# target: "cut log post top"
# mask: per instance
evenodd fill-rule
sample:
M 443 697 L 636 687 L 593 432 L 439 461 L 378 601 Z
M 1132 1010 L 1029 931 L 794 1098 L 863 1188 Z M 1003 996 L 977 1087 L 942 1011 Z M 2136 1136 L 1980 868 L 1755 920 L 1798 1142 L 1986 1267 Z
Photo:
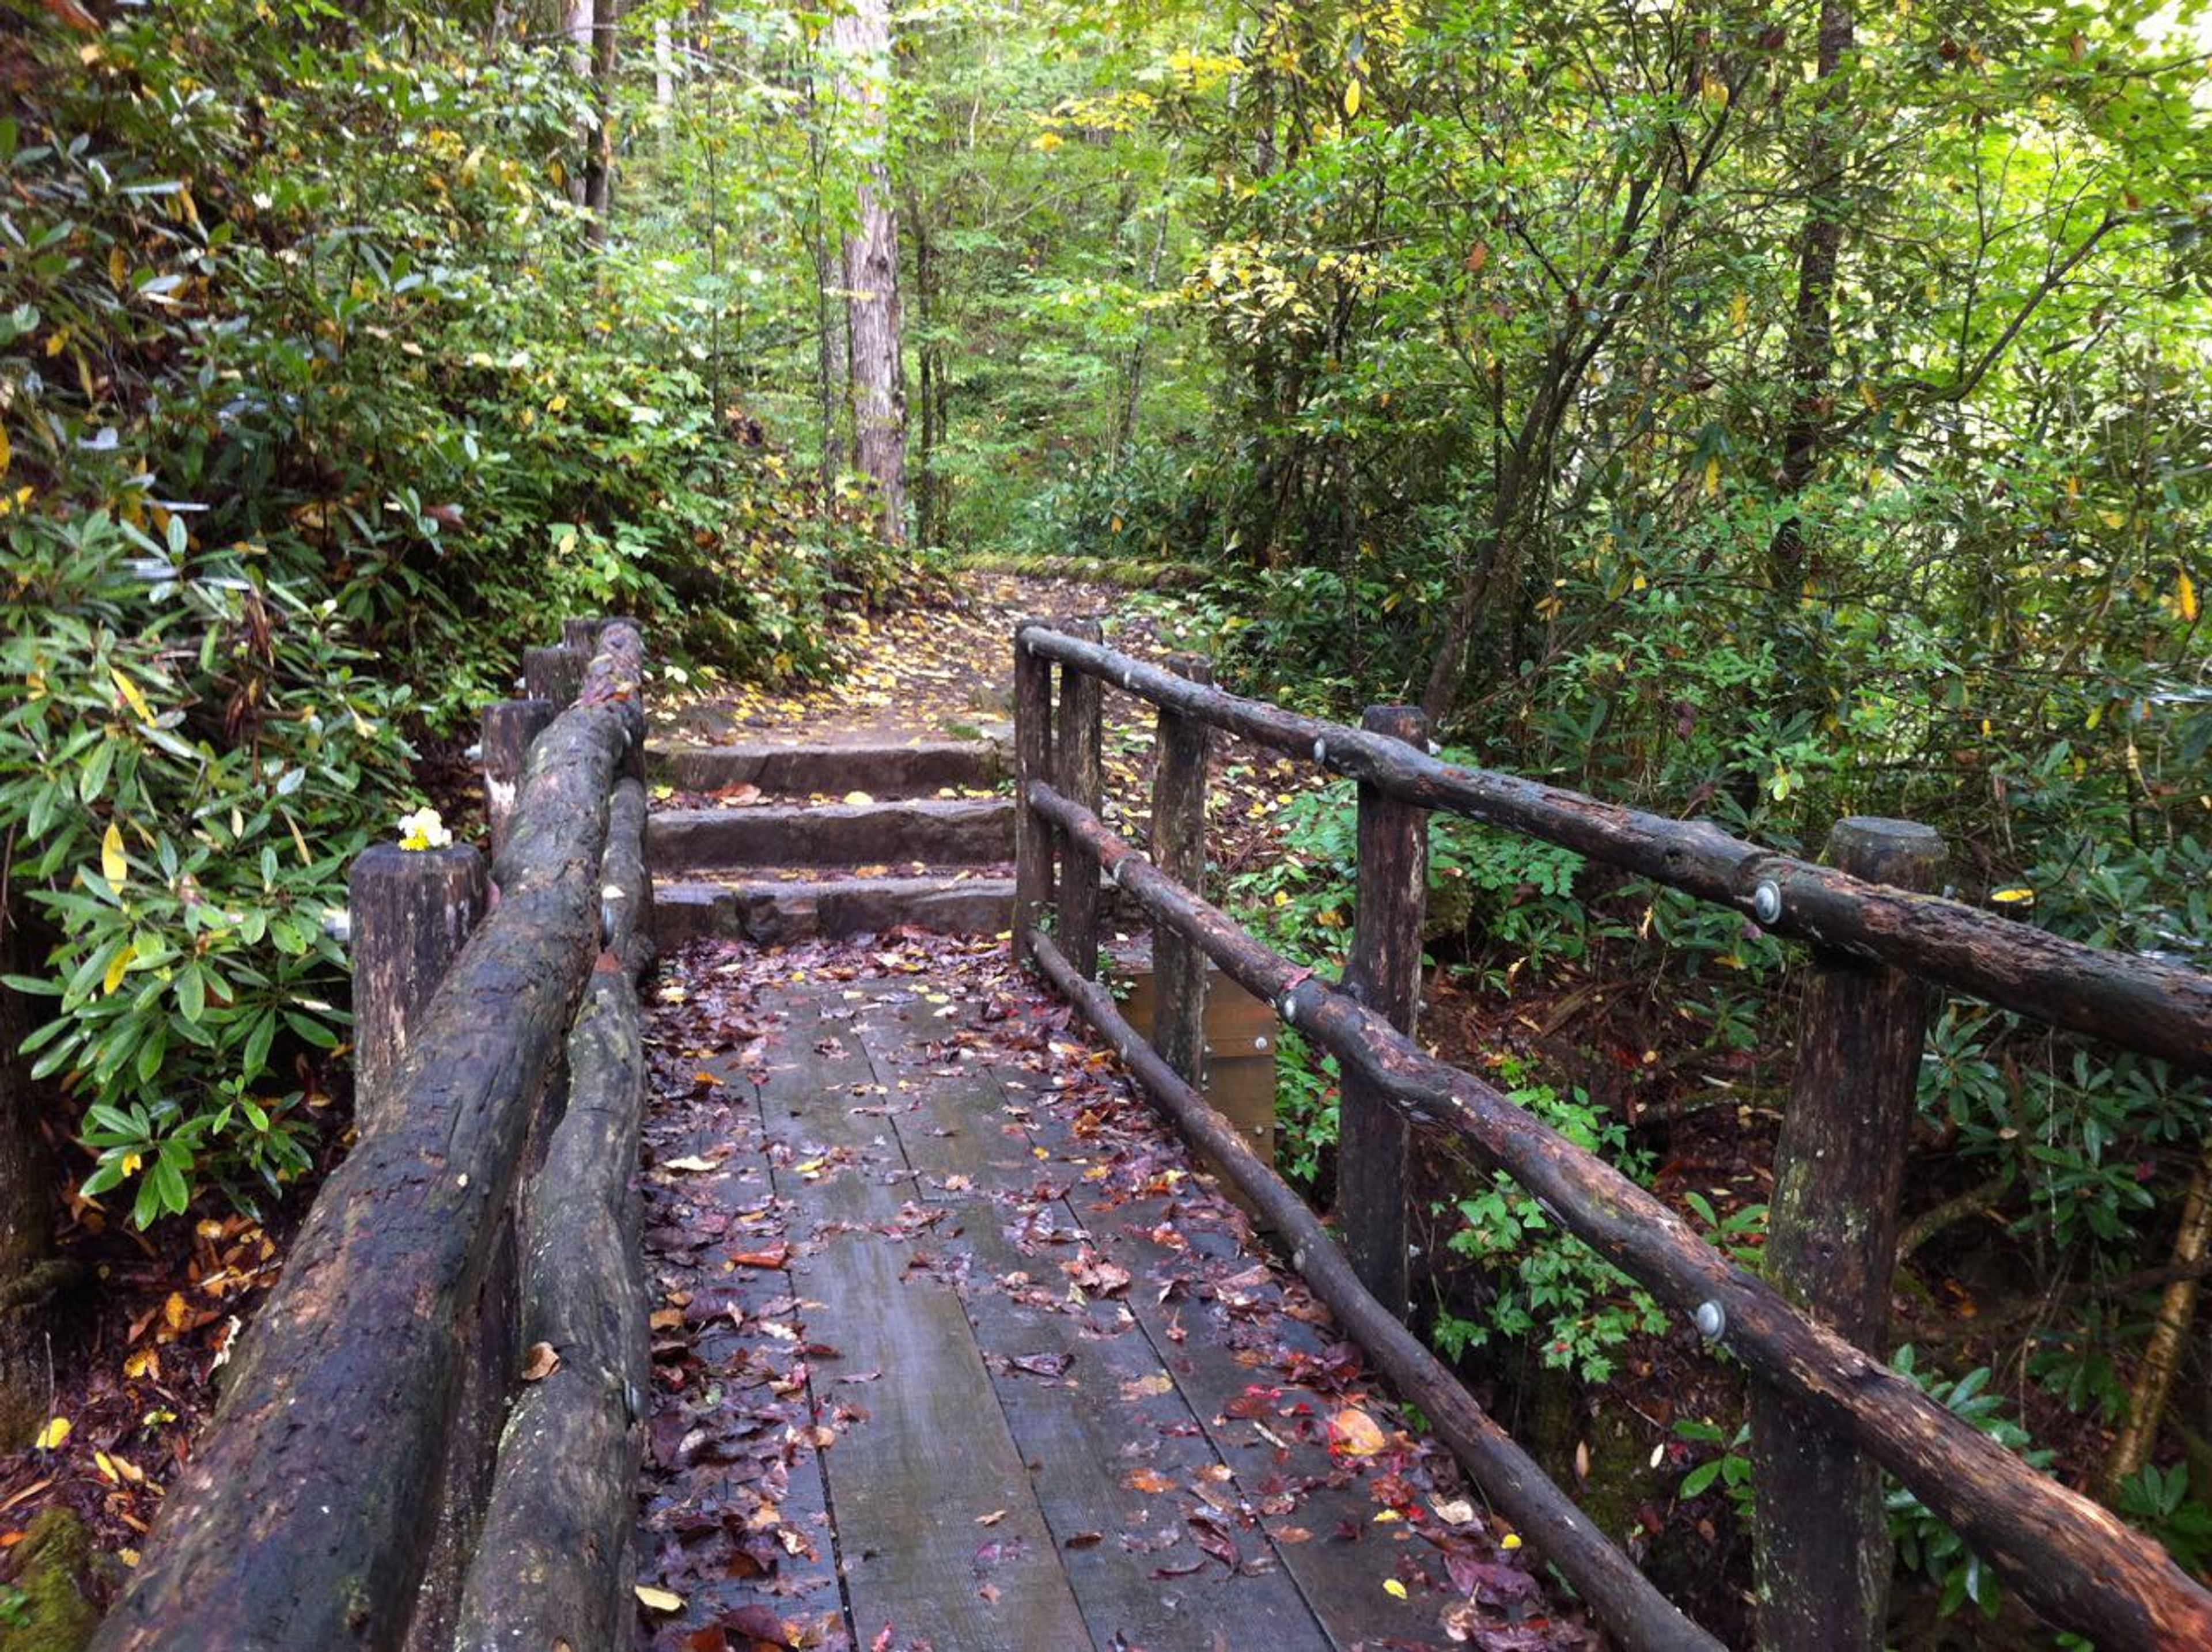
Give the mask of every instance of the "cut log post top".
M 1735 838 L 1710 822 L 1673 820 L 1512 775 L 1451 764 L 1399 741 L 1231 694 L 1030 621 L 1017 628 L 1018 651 L 1091 673 L 1150 701 L 1372 785 L 1403 802 L 1500 826 L 1739 911 L 1774 933 L 1884 962 L 1923 979 L 2053 1024 L 2212 1074 L 2212 975 L 2154 958 L 2093 947 L 1947 898 L 1876 884 Z

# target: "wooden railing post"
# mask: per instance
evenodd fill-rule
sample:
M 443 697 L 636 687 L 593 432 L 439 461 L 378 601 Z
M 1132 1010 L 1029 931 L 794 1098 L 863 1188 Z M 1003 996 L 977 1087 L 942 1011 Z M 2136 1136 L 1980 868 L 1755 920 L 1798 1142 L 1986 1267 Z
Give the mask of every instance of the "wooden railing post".
M 526 647 L 524 651 L 524 697 L 547 700 L 559 710 L 573 703 L 580 691 L 591 657 L 590 649 L 564 644 Z
M 349 873 L 349 902 L 354 969 L 353 997 L 356 1130 L 363 1137 L 384 1122 L 414 1021 L 487 909 L 488 872 L 483 856 L 471 845 L 412 851 L 390 843 L 371 847 L 356 859 Z
M 1787 1297 L 1869 1353 L 1884 1361 L 1901 1186 L 1929 1013 L 1928 988 L 1893 969 L 1817 949 L 1803 1006 L 1791 1093 L 1778 1142 L 1765 1260 L 1767 1276 Z M 1782 1652 L 1880 1652 L 1893 1553 L 1875 1463 L 1773 1391 L 1755 1388 L 1752 1406 L 1756 1569 L 1761 1646 Z M 1895 820 L 1851 817 L 1838 823 L 1828 838 L 1828 860 L 1850 876 L 1915 891 L 1934 887 L 1945 853 L 1941 835 L 1927 826 Z M 1778 907 L 1778 886 L 1767 885 L 1759 899 Z
M 508 699 L 486 706 L 481 719 L 480 756 L 492 857 L 495 860 L 505 846 L 514 805 L 531 745 L 555 718 L 557 709 L 552 701 L 541 699 Z
M 1150 845 L 1152 861 L 1163 872 L 1202 899 L 1205 896 L 1206 793 L 1212 736 L 1208 726 L 1163 708 L 1158 714 L 1155 775 Z M 1152 949 L 1156 1002 L 1151 1042 L 1171 1069 L 1194 1090 L 1204 1090 L 1206 960 L 1194 944 L 1163 926 L 1156 929 Z M 1209 686 L 1214 680 L 1212 661 L 1194 653 L 1178 653 L 1168 662 L 1177 676 Z
M 1051 778 L 1051 662 L 1029 651 L 1024 633 L 1046 624 L 1042 620 L 1026 620 L 1016 628 L 1013 653 L 1013 704 L 1016 730 L 1016 885 L 1012 923 L 1013 954 L 1017 965 L 1030 964 L 1030 932 L 1041 923 L 1053 890 L 1054 829 L 1033 814 L 1026 799 L 1030 781 Z
M 1096 813 L 1102 802 L 1103 684 L 1098 677 L 1064 665 L 1060 670 L 1055 740 L 1056 788 L 1065 796 Z M 1057 898 L 1058 941 L 1065 955 L 1085 978 L 1096 980 L 1098 971 L 1099 868 L 1087 858 L 1070 852 L 1060 854 Z M 1069 621 L 1063 629 L 1068 635 L 1095 643 L 1103 633 L 1097 618 Z
M 1427 879 L 1427 812 L 1390 798 L 1363 780 L 1358 792 L 1358 885 L 1352 941 L 1343 985 L 1352 998 L 1410 1036 L 1418 1005 Z M 1395 1315 L 1405 1316 L 1409 1303 L 1407 1126 L 1382 1095 L 1352 1070 L 1345 1071 L 1340 1087 L 1337 1205 L 1342 1217 L 1347 1253 L 1362 1285 Z M 1428 721 L 1418 707 L 1369 707 L 1362 727 L 1425 750 Z

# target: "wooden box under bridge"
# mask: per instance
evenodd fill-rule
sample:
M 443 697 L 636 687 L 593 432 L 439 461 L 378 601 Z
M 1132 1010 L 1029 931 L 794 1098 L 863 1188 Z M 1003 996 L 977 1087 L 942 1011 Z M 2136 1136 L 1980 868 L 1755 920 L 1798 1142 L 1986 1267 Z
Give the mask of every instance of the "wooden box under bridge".
M 1273 1165 L 1279 1023 L 1273 1008 L 1209 965 L 1206 975 L 1204 1089 L 1207 1100 L 1229 1119 L 1266 1163 Z M 1117 988 L 1127 986 L 1122 1011 L 1133 1026 L 1149 1038 L 1152 1036 L 1157 998 L 1153 969 L 1148 956 L 1136 959 L 1119 958 L 1112 966 Z

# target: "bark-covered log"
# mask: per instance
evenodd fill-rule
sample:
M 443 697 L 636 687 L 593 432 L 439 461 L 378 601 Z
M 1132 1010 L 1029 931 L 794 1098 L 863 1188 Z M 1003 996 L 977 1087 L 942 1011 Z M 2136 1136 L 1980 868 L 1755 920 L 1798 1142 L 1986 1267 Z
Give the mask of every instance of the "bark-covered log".
M 1058 790 L 1094 811 L 1100 806 L 1102 779 L 1103 689 L 1098 678 L 1071 669 L 1060 672 L 1053 753 Z M 1066 956 L 1086 977 L 1097 977 L 1099 951 L 1099 885 L 1093 867 L 1078 857 L 1066 857 L 1060 865 L 1056 894 L 1057 930 Z M 1086 619 L 1069 622 L 1075 634 L 1094 641 L 1102 634 L 1100 621 Z
M 508 699 L 486 706 L 481 719 L 480 747 L 487 820 L 493 858 L 503 848 L 519 787 L 532 744 L 562 709 L 545 699 Z
M 1821 950 L 1816 953 L 1799 1021 L 1791 1092 L 1778 1143 L 1764 1270 L 1784 1296 L 1855 1345 L 1878 1356 L 1887 1348 L 1900 1199 L 1932 994 L 1923 983 L 1889 968 Z M 1797 1406 L 1768 1388 L 1753 1393 L 1751 1414 L 1755 1576 L 1764 1652 L 1881 1652 L 1894 1555 L 1877 1467 L 1846 1440 L 1810 1424 Z M 1942 836 L 1923 824 L 1852 817 L 1832 830 L 1827 848 L 1836 865 L 1856 876 L 1902 889 L 1927 888 L 1939 877 L 1944 855 Z
M 1057 826 L 1071 851 L 1093 857 L 1127 895 L 1196 942 L 1230 975 L 1275 1004 L 1280 1017 L 1390 1096 L 1413 1125 L 1448 1128 L 1492 1167 L 1510 1173 L 1558 1222 L 1685 1315 L 1696 1317 L 1762 1382 L 1801 1404 L 1816 1422 L 1846 1434 L 1954 1527 L 2005 1582 L 2047 1619 L 2114 1649 L 2212 1645 L 2212 1594 L 2182 1571 L 2157 1543 L 2094 1503 L 2050 1480 L 1843 1338 L 1801 1315 L 1774 1288 L 1701 1242 L 1680 1216 L 1613 1167 L 1573 1145 L 1483 1082 L 1428 1056 L 1382 1019 L 1254 939 L 1223 913 L 1181 890 L 1093 817 L 1038 782 L 1026 794 L 1031 806 Z
M 1345 970 L 1345 991 L 1409 1037 L 1415 1029 L 1426 903 L 1428 841 L 1427 816 L 1363 783 L 1358 787 L 1356 902 L 1352 940 Z M 1338 1195 L 1348 1256 L 1361 1282 L 1400 1319 L 1409 1311 L 1409 1131 L 1403 1119 L 1356 1073 L 1346 1071 L 1340 1086 Z M 1369 732 L 1425 747 L 1427 720 L 1417 707 L 1377 706 L 1368 708 L 1364 725 Z
M 410 1038 L 424 1006 L 488 908 L 488 878 L 483 855 L 473 845 L 455 844 L 439 849 L 412 850 L 386 842 L 373 846 L 356 858 L 349 870 L 348 897 L 351 922 L 355 1065 L 355 1120 L 362 1136 L 388 1124 Z
M 591 657 L 586 651 L 562 645 L 526 647 L 524 652 L 524 697 L 545 700 L 565 709 L 576 698 Z
M 39 1000 L 0 983 L 0 1454 L 27 1448 L 50 1414 L 53 1392 L 47 1299 L 62 1273 L 49 1255 L 56 1166 L 40 1126 L 52 1101 L 52 1085 L 31 1078 L 32 1060 L 20 1054 L 22 1042 L 37 1024 Z M 45 948 L 29 938 L 27 903 L 0 889 L 0 973 L 32 975 L 44 961 Z
M 1164 873 L 1200 896 L 1205 893 L 1206 794 L 1212 734 L 1206 725 L 1163 708 L 1156 722 L 1157 759 L 1150 835 L 1151 855 Z M 1206 1089 L 1205 1048 L 1206 962 L 1193 945 L 1170 931 L 1153 938 L 1156 992 L 1152 1043 L 1172 1071 L 1202 1094 Z M 1170 667 L 1180 676 L 1205 684 L 1212 683 L 1212 663 L 1200 654 L 1186 653 L 1170 658 Z
M 397 1647 L 405 1637 L 427 1552 L 470 1315 L 478 1301 L 501 1215 L 512 1204 L 530 1122 L 560 1054 L 599 938 L 601 865 L 609 789 L 625 732 L 619 707 L 580 707 L 565 714 L 535 744 L 513 831 L 495 872 L 502 896 L 431 1000 L 404 1070 L 394 1124 L 365 1139 L 323 1188 L 295 1244 L 279 1287 L 247 1333 L 228 1393 L 169 1496 L 142 1565 L 94 1644 L 105 1651 L 233 1652 Z
M 523 1330 L 526 1383 L 501 1437 L 491 1504 L 465 1583 L 453 1646 L 469 1652 L 531 1652 L 565 1645 L 583 1652 L 619 1646 L 631 1614 L 629 1546 L 648 1374 L 647 1303 L 633 1187 L 644 1091 L 639 1004 L 627 967 L 611 950 L 601 955 L 569 1041 L 569 1102 L 530 1191 Z
M 1043 628 L 1042 622 L 1030 621 L 1017 628 L 1013 652 L 1013 706 L 1016 730 L 1016 774 L 1018 795 L 1032 780 L 1046 779 L 1050 773 L 1052 740 L 1051 665 L 1027 647 L 1026 637 Z M 1026 963 L 1027 935 L 1041 918 L 1051 896 L 1054 850 L 1052 831 L 1028 811 L 1017 809 L 1016 884 L 1012 919 L 1012 949 L 1016 964 Z
M 648 807 L 643 784 L 627 777 L 617 783 L 610 799 L 608 833 L 601 889 L 603 944 L 618 957 L 633 979 L 641 978 L 651 968 L 656 955 L 652 883 L 645 856 L 645 829 Z
M 1106 987 L 1081 975 L 1048 937 L 1033 931 L 1029 945 L 1041 970 L 1069 998 L 1189 1139 L 1226 1174 L 1290 1253 L 1293 1264 L 1390 1378 L 1401 1396 L 1417 1406 L 1486 1495 L 1590 1604 L 1623 1644 L 1637 1652 L 1717 1652 L 1722 1644 L 1676 1609 L 1476 1402 L 1458 1381 L 1359 1280 L 1350 1262 L 1300 1197 L 1259 1157 L 1234 1125 L 1176 1074 L 1121 1013 Z
M 1672 820 L 1514 776 L 1449 764 L 1390 740 L 1193 683 L 1099 645 L 1038 627 L 1022 633 L 1036 654 L 1092 672 L 1151 701 L 1367 782 L 1407 803 L 1498 825 L 1745 913 L 1774 932 L 1886 963 L 1949 989 L 2204 1072 L 2212 1072 L 2212 976 L 2146 957 L 2097 949 L 1938 896 L 1885 888 L 1735 839 L 1708 822 Z M 1760 910 L 1759 887 L 1771 883 L 1778 899 L 1771 916 Z

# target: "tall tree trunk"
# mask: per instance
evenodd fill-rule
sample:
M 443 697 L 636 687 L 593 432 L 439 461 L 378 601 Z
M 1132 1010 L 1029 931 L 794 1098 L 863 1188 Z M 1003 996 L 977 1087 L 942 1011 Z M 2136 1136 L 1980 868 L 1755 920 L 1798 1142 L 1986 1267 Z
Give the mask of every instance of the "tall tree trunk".
M 921 327 L 917 349 L 920 374 L 920 454 L 914 480 L 917 540 L 925 546 L 943 544 L 947 490 L 942 471 L 943 445 L 945 434 L 946 361 L 939 330 L 942 325 L 938 245 L 922 202 L 910 188 L 904 194 L 906 214 L 914 242 L 914 291 Z
M 591 0 L 591 70 L 596 118 L 585 175 L 584 205 L 592 216 L 592 237 L 595 244 L 604 245 L 607 235 L 613 166 L 612 128 L 619 0 Z
M 832 495 L 837 477 L 845 469 L 851 413 L 849 342 L 843 303 L 842 266 L 833 259 L 829 233 L 826 185 L 826 147 L 823 137 L 817 60 L 808 63 L 805 86 L 809 106 L 807 136 L 810 185 L 808 251 L 813 266 L 817 334 L 817 388 L 820 442 L 819 483 L 825 502 Z
M 906 479 L 906 410 L 902 346 L 896 220 L 888 167 L 882 156 L 889 130 L 889 81 L 891 70 L 889 0 L 856 0 L 851 11 L 837 15 L 832 31 L 840 55 L 840 105 L 861 127 L 874 154 L 859 191 L 855 225 L 845 237 L 843 247 L 859 466 L 874 483 L 879 513 L 878 535 L 887 544 L 902 544 L 905 539 Z
M 562 33 L 567 37 L 569 70 L 580 79 L 590 76 L 592 69 L 593 0 L 563 0 L 562 13 Z M 564 183 L 570 199 L 580 206 L 586 203 L 589 161 L 594 136 L 587 126 L 578 132 L 579 149 L 586 159 L 585 164 L 572 170 Z
M 1844 146 L 1836 128 L 1850 116 L 1838 77 L 1855 41 L 1855 17 L 1849 0 L 1822 0 L 1818 27 L 1816 75 L 1820 85 L 1802 161 L 1809 197 L 1800 241 L 1796 295 L 1789 343 L 1790 416 L 1784 431 L 1778 492 L 1792 501 L 1802 493 L 1814 474 L 1828 424 L 1827 383 L 1832 359 L 1832 306 L 1844 220 L 1843 194 Z M 1777 594 L 1794 598 L 1802 592 L 1804 574 L 1802 521 L 1793 511 L 1769 541 L 1770 580 Z
M 19 1053 L 23 1041 L 37 1023 L 31 999 L 0 986 L 0 1452 L 18 1450 L 30 1442 L 46 1417 L 52 1400 L 52 1376 L 45 1309 L 53 1268 L 48 1259 L 54 1168 L 40 1125 L 46 1097 L 29 1077 L 30 1062 Z M 43 949 L 29 943 L 10 902 L 0 906 L 0 972 L 36 974 Z
M 674 105 L 675 67 L 672 26 L 665 15 L 657 17 L 652 21 L 656 105 L 665 111 Z
M 1116 454 L 1125 462 L 1133 458 L 1135 449 L 1151 332 L 1150 311 L 1146 311 L 1128 348 L 1115 438 Z M 1144 289 L 1148 295 L 1158 290 L 1160 272 L 1169 234 L 1170 208 L 1169 189 L 1164 185 L 1157 217 L 1157 226 L 1143 281 Z

